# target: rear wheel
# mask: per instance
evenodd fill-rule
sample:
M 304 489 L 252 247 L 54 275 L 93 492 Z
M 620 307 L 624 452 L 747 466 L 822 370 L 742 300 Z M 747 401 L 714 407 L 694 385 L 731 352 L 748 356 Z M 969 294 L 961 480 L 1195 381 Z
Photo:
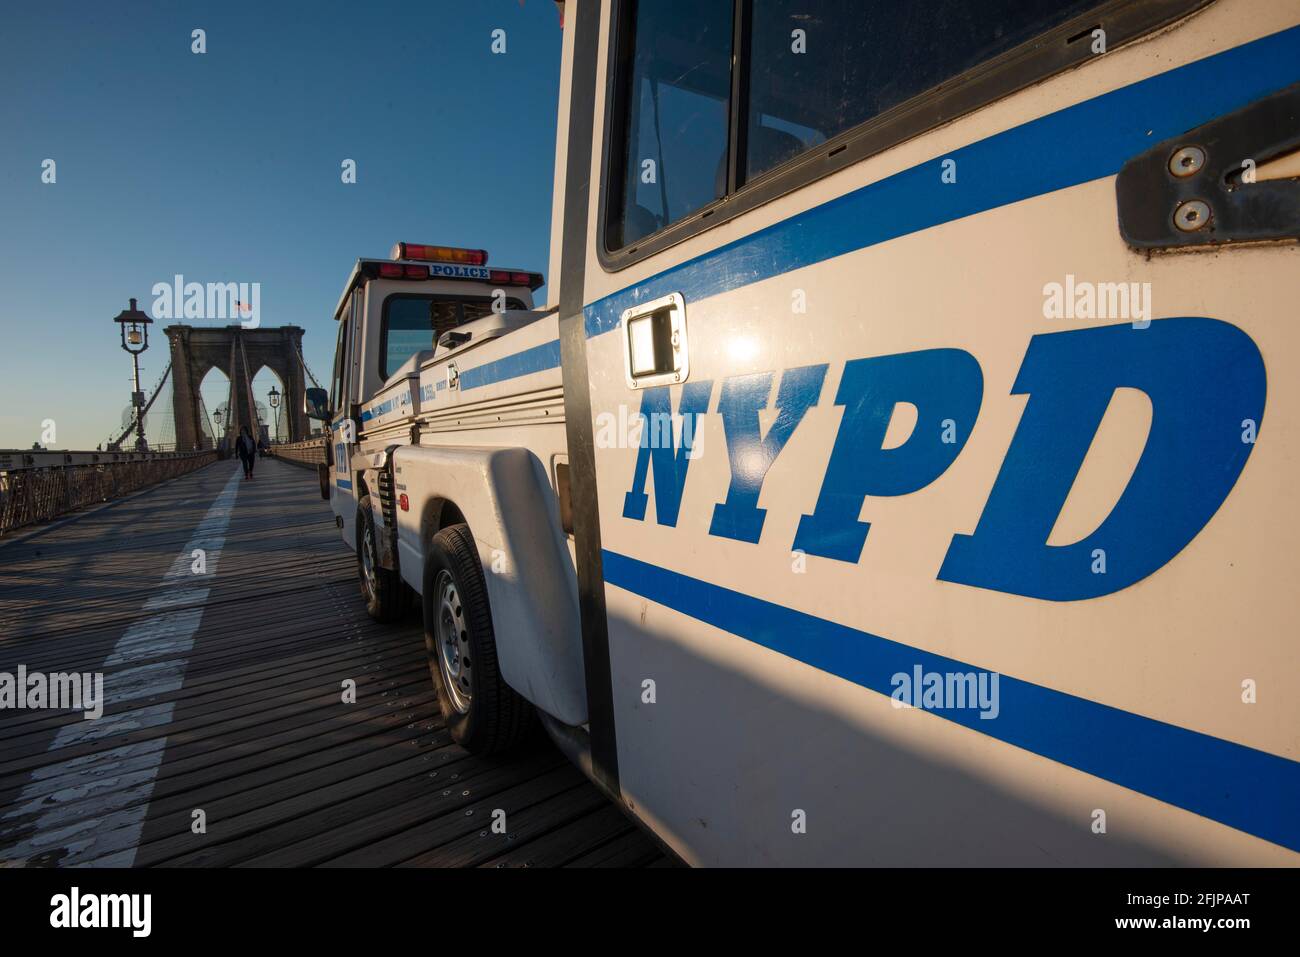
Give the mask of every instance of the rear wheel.
M 446 527 L 433 537 L 424 570 L 423 593 L 425 639 L 431 673 L 439 694 L 440 708 L 454 741 L 475 753 L 503 752 L 525 739 L 534 720 L 531 705 L 504 682 L 499 671 L 489 603 L 481 563 L 467 525 L 459 524 Z
M 377 621 L 390 622 L 399 619 L 408 608 L 408 593 L 397 570 L 383 568 L 379 558 L 377 537 L 375 531 L 369 495 L 364 495 L 358 504 L 357 533 L 358 571 L 363 599 L 366 603 L 367 612 Z

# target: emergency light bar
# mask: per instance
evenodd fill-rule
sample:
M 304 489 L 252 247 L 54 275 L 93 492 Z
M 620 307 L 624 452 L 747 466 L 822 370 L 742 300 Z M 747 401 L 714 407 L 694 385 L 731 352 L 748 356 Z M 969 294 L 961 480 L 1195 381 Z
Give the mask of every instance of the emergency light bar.
M 450 263 L 475 266 L 486 266 L 488 259 L 488 251 L 480 250 L 398 242 L 392 249 L 390 258 L 394 260 L 413 260 Z

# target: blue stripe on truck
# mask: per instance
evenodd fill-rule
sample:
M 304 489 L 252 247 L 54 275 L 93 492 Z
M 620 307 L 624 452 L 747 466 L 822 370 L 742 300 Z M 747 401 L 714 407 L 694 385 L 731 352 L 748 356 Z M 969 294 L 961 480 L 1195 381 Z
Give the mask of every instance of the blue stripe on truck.
M 363 410 L 361 417 L 363 422 L 383 416 L 397 407 L 397 402 L 396 398 L 392 398 L 367 410 Z
M 1001 674 L 999 678 L 1000 715 L 982 720 L 976 708 L 926 709 L 945 719 L 1017 747 L 1300 852 L 1300 762 Z M 910 675 L 918 663 L 927 672 L 975 672 L 986 670 L 656 566 L 615 552 L 603 550 L 604 581 L 717 628 L 889 697 L 895 689 L 891 678 L 899 672 Z
M 883 242 L 995 208 L 1116 174 L 1127 160 L 1170 138 L 1300 80 L 1300 27 L 1293 27 L 1061 110 L 935 158 L 786 219 L 585 306 L 585 332 L 589 338 L 616 328 L 625 309 L 678 292 L 688 304 Z M 939 164 L 949 158 L 957 161 L 959 184 L 941 185 Z
M 461 372 L 459 376 L 459 389 L 464 391 L 555 368 L 560 367 L 560 345 L 557 339 Z

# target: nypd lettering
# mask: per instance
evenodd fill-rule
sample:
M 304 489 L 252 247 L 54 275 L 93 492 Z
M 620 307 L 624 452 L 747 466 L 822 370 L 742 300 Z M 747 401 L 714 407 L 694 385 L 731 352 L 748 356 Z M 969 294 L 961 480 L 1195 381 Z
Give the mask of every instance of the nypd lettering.
M 1011 392 L 1029 398 L 974 533 L 953 535 L 937 577 L 942 581 L 1061 602 L 1095 598 L 1121 590 L 1157 571 L 1194 539 L 1228 496 L 1255 444 L 1242 441 L 1241 422 L 1262 423 L 1266 392 L 1265 368 L 1257 346 L 1241 329 L 1219 320 L 1191 317 L 1158 320 L 1143 329 L 1126 324 L 1033 336 Z M 801 517 L 790 549 L 845 563 L 858 563 L 871 526 L 858 518 L 868 497 L 909 495 L 940 479 L 962 451 L 981 408 L 984 378 L 976 358 L 961 349 L 935 349 L 847 360 L 833 402 L 844 409 L 812 513 Z M 714 412 L 722 418 L 731 476 L 726 496 L 713 510 L 709 535 L 758 544 L 766 514 L 757 505 L 767 474 L 810 408 L 818 403 L 829 365 L 820 364 L 781 371 L 772 424 L 762 435 L 758 414 L 768 408 L 776 372 L 750 374 L 722 379 Z M 1128 484 L 1108 515 L 1091 534 L 1069 545 L 1046 544 L 1113 395 L 1120 388 L 1140 389 L 1153 405 L 1150 433 Z M 675 528 L 689 472 L 691 443 L 714 395 L 714 381 L 643 389 L 640 415 L 647 420 L 674 414 L 682 418 L 681 441 L 651 442 L 644 428 L 622 514 L 626 520 L 645 521 L 650 510 L 647 486 L 653 476 L 654 522 Z M 884 449 L 885 432 L 899 402 L 917 407 L 917 426 L 900 446 Z M 1103 548 L 1114 557 L 1105 575 L 1094 574 L 1088 556 Z

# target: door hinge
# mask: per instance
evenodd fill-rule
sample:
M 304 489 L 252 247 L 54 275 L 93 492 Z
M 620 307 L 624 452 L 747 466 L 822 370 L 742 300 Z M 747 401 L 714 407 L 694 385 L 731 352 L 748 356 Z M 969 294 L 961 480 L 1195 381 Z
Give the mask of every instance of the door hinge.
M 1159 145 L 1124 164 L 1116 179 L 1116 191 L 1120 233 L 1128 245 L 1141 249 L 1170 249 L 1300 238 L 1300 182 L 1295 179 L 1258 179 L 1254 173 L 1262 165 L 1300 149 L 1300 84 L 1295 84 Z

